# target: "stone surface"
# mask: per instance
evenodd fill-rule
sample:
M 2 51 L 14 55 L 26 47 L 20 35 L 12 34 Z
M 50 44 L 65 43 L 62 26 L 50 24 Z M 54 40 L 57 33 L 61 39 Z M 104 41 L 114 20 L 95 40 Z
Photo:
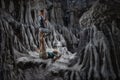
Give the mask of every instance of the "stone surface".
M 11 1 L 5 0 L 1 0 L 0 3 L 0 46 L 1 50 L 0 55 L 0 69 L 0 79 L 3 80 L 119 80 L 120 78 L 120 42 L 119 38 L 120 30 L 120 6 L 119 0 L 99 0 L 94 3 L 95 0 L 38 0 L 9 0 Z M 39 53 L 35 52 L 35 49 L 39 47 L 40 42 L 39 41 L 38 11 L 45 7 L 47 16 L 49 20 L 47 24 L 47 28 L 51 31 L 51 34 L 45 38 L 45 42 L 47 51 L 51 51 L 55 49 L 59 50 L 60 54 L 62 54 L 61 58 L 55 62 L 50 59 L 44 60 L 39 58 Z

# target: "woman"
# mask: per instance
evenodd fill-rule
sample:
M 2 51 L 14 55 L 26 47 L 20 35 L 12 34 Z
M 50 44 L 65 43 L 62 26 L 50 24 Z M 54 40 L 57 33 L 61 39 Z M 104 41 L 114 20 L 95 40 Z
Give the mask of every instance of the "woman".
M 52 61 L 55 61 L 61 57 L 61 56 L 57 50 L 53 50 L 52 52 L 46 52 L 46 50 L 44 40 L 44 32 L 40 32 L 40 46 L 39 57 L 45 59 L 49 59 L 50 58 L 54 60 Z

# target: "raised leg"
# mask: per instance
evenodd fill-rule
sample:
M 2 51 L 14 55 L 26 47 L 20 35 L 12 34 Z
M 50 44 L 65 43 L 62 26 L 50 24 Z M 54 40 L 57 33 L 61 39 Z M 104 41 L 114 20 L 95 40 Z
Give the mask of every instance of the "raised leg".
M 44 33 L 42 31 L 40 34 L 40 53 L 42 54 L 42 58 L 47 58 L 45 45 L 44 40 Z

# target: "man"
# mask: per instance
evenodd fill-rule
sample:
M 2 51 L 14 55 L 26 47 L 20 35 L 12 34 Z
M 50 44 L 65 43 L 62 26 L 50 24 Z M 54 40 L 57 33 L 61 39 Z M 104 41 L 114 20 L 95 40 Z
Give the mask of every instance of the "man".
M 42 28 L 45 28 L 45 22 L 46 20 L 44 10 L 40 10 L 39 17 L 38 17 L 40 25 L 38 25 Z
M 57 50 L 53 50 L 52 52 L 46 52 L 46 50 L 44 40 L 44 34 L 45 33 L 41 32 L 40 37 L 40 46 L 39 57 L 45 59 L 49 59 L 50 58 L 54 60 L 52 61 L 55 61 L 61 57 L 61 56 Z
M 38 18 L 39 22 L 40 32 L 42 32 L 46 34 L 47 35 L 51 34 L 50 33 L 50 30 L 48 30 L 47 25 L 48 19 L 46 17 L 44 9 L 42 10 L 40 10 L 39 17 Z

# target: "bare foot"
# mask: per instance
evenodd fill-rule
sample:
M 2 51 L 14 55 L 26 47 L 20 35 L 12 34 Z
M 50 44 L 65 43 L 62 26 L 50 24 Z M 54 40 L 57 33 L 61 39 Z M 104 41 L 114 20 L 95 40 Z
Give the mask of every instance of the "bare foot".
M 53 59 L 53 63 L 54 62 L 59 59 L 62 55 L 61 55 L 57 56 L 57 57 Z

